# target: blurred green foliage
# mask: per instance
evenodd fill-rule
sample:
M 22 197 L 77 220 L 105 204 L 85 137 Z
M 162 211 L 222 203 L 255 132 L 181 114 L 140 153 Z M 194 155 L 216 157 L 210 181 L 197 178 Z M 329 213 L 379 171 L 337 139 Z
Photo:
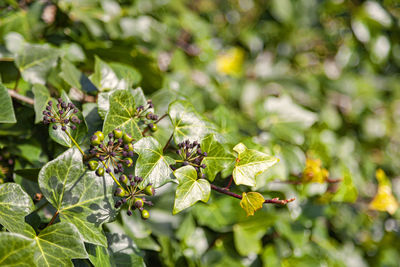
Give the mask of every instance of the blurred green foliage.
M 296 201 L 285 207 L 265 206 L 251 217 L 246 217 L 237 200 L 214 193 L 207 204 L 200 203 L 176 215 L 172 215 L 175 187 L 170 185 L 161 187 L 149 220 L 145 222 L 122 213 L 116 222 L 104 225 L 110 232 L 127 234 L 143 252 L 146 263 L 151 266 L 398 266 L 400 259 L 399 212 L 389 213 L 369 210 L 369 204 L 377 191 L 376 169 L 382 168 L 390 179 L 394 196 L 400 198 L 400 53 L 400 5 L 397 1 L 293 0 L 198 0 L 194 1 L 166 0 L 82 0 L 30 1 L 2 0 L 0 4 L 0 71 L 2 84 L 29 97 L 36 96 L 34 86 L 45 85 L 53 96 L 58 96 L 64 89 L 72 99 L 80 103 L 84 92 L 89 100 L 98 93 L 98 99 L 108 99 L 108 93 L 101 88 L 141 87 L 153 100 L 157 114 L 165 113 L 173 100 L 182 98 L 191 102 L 197 110 L 215 122 L 231 147 L 238 143 L 277 156 L 281 160 L 271 170 L 258 176 L 254 189 L 268 197 L 296 197 Z M 63 151 L 60 146 L 50 141 L 46 127 L 34 123 L 35 112 L 29 105 L 14 101 L 17 124 L 0 124 L 0 145 L 9 151 L 15 161 L 13 178 L 32 196 L 39 191 L 37 184 L 17 170 L 39 168 Z M 342 178 L 342 183 L 285 184 L 278 180 L 296 180 L 305 167 L 307 157 L 320 159 L 332 179 Z M 98 122 L 108 107 L 83 102 L 83 112 L 91 132 L 102 127 Z M 116 83 L 104 85 L 104 72 L 112 74 Z M 156 136 L 166 142 L 171 131 L 161 129 Z M 220 185 L 224 186 L 229 182 L 223 180 Z M 172 129 L 167 123 L 163 129 Z M 75 265 L 84 264 L 79 259 Z

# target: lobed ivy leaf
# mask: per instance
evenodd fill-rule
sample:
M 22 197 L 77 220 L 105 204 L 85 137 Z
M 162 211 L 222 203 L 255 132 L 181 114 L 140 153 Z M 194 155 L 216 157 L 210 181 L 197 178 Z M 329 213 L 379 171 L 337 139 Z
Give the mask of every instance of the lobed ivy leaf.
M 218 173 L 224 169 L 229 168 L 233 165 L 235 161 L 235 157 L 231 154 L 227 152 L 223 146 L 216 140 L 214 135 L 208 135 L 201 143 L 201 150 L 207 153 L 207 156 L 202 160 L 202 164 L 206 164 L 206 168 L 203 171 L 209 181 L 213 181 Z
M 211 188 L 209 182 L 205 179 L 199 179 L 196 171 L 194 167 L 190 166 L 185 166 L 175 170 L 174 174 L 177 178 L 179 182 L 176 192 L 174 206 L 173 210 L 173 214 L 176 214 L 185 209 L 191 206 L 199 201 L 207 202 L 210 196 Z
M 29 196 L 21 187 L 19 184 L 13 183 L 6 183 L 0 185 L 0 224 L 4 226 L 8 230 L 12 232 L 20 232 L 24 229 L 25 225 L 25 221 L 24 220 L 25 216 L 32 212 L 34 209 L 34 205 L 31 198 Z
M 134 241 L 127 236 L 123 234 L 115 233 L 107 233 L 108 246 L 107 248 L 90 244 L 87 245 L 87 249 L 91 263 L 96 267 L 119 266 L 145 266 L 143 258 L 139 254 L 139 250 L 137 246 Z
M 95 60 L 95 69 L 93 74 L 89 78 L 91 81 L 98 89 L 100 91 L 116 90 L 129 89 L 131 85 L 132 75 L 130 75 L 126 78 L 122 77 L 118 77 L 116 72 L 114 71 L 112 67 L 98 57 L 96 55 Z M 121 70 L 118 70 L 118 73 L 122 75 Z
M 73 115 L 77 117 L 81 120 L 81 124 L 76 124 L 77 128 L 73 130 L 68 127 L 66 131 L 73 137 L 78 144 L 81 144 L 84 140 L 87 134 L 88 130 L 88 128 L 86 122 L 82 113 L 79 109 L 77 113 Z M 74 146 L 73 142 L 71 140 L 67 134 L 66 132 L 62 131 L 61 126 L 60 124 L 55 124 L 58 126 L 56 130 L 55 131 L 52 127 L 53 123 L 51 123 L 49 127 L 49 134 L 52 139 L 56 142 L 62 145 L 70 148 Z M 66 103 L 71 102 L 71 101 L 65 91 L 62 91 L 61 97 Z M 54 102 L 53 107 L 55 104 Z
M 69 222 L 75 225 L 85 241 L 90 243 L 107 246 L 106 238 L 102 232 L 101 225 L 105 222 L 112 220 L 116 214 L 114 207 L 113 192 L 113 179 L 108 175 L 101 177 L 97 177 L 94 172 L 90 172 L 86 170 L 82 162 L 82 156 L 76 147 L 68 150 L 55 159 L 46 164 L 41 170 L 39 174 L 39 185 L 42 192 L 46 198 L 55 208 L 59 212 L 60 220 Z
M 233 178 L 236 184 L 239 185 L 241 184 L 249 186 L 256 186 L 256 176 L 260 174 L 265 171 L 278 162 L 278 159 L 272 156 L 269 156 L 261 152 L 252 149 L 248 149 L 244 144 L 240 143 L 232 149 L 238 154 L 234 168 L 233 173 Z
M 56 66 L 59 55 L 59 51 L 57 49 L 53 48 L 48 45 L 31 44 L 25 43 L 23 48 L 17 55 L 15 61 L 16 66 L 18 67 L 24 80 L 29 82 L 33 84 L 37 83 L 41 84 L 45 84 L 48 75 L 52 68 Z
M 247 216 L 254 215 L 254 212 L 262 208 L 264 202 L 264 198 L 260 193 L 256 192 L 248 192 L 250 193 L 243 192 L 242 196 L 242 200 L 240 201 L 240 205 L 245 211 L 247 215 Z
M 145 137 L 134 144 L 135 152 L 140 156 L 137 160 L 135 170 L 135 174 L 143 178 L 142 187 L 151 182 L 155 188 L 159 187 L 173 180 L 173 175 L 172 171 L 169 166 L 170 165 L 176 163 L 172 158 L 163 155 L 163 147 L 159 144 L 157 140 L 152 137 Z
M 87 93 L 93 93 L 97 91 L 97 89 L 93 83 L 89 80 L 87 76 L 82 73 L 79 69 L 75 67 L 72 63 L 65 59 L 63 59 L 61 65 L 61 70 L 62 70 L 59 74 L 60 77 L 67 83 L 72 87 L 81 90 L 85 91 Z
M 0 246 L 1 249 L 2 244 L 7 244 L 8 248 L 0 250 L 0 265 L 5 266 L 13 265 L 24 266 L 73 266 L 71 259 L 76 258 L 87 258 L 87 254 L 85 250 L 83 242 L 80 237 L 79 233 L 73 225 L 61 222 L 47 227 L 37 235 L 36 234 L 30 225 L 26 224 L 24 235 L 12 233 L 0 233 L 0 239 L 1 241 Z M 15 246 L 15 250 L 10 250 L 13 252 L 7 252 Z M 7 241 L 7 243 L 2 242 Z
M 17 123 L 11 98 L 6 87 L 1 83 L 0 84 L 0 123 Z
M 127 90 L 117 90 L 111 94 L 109 100 L 110 104 L 110 108 L 105 118 L 103 126 L 103 131 L 105 134 L 109 133 L 118 128 L 131 135 L 134 139 L 139 140 L 142 136 L 142 132 L 138 124 L 139 123 L 139 119 L 135 117 L 135 101 L 131 93 Z
M 45 109 L 49 101 L 52 100 L 54 104 L 56 101 L 55 99 L 51 97 L 49 91 L 44 85 L 40 84 L 34 84 L 32 89 L 34 96 L 34 101 L 35 119 L 35 123 L 40 123 L 43 119 L 43 113 L 42 113 Z
M 174 139 L 175 143 L 180 143 L 188 139 L 192 141 L 200 141 L 207 135 L 211 133 L 216 133 L 215 126 L 205 118 L 198 113 L 190 102 L 183 100 L 176 100 L 169 105 L 168 113 L 174 128 Z

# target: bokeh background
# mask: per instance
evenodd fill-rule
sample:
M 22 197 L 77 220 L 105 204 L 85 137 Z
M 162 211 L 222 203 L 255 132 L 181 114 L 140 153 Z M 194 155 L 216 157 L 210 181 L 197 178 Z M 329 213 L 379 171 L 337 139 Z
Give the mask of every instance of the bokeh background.
M 256 190 L 266 197 L 297 198 L 286 207 L 266 206 L 251 217 L 246 217 L 237 200 L 214 193 L 208 204 L 199 204 L 177 215 L 172 215 L 174 185 L 166 186 L 160 189 L 149 220 L 144 222 L 134 216 L 128 218 L 123 211 L 117 221 L 106 225 L 106 231 L 127 233 L 140 248 L 148 266 L 400 266 L 400 244 L 398 201 L 400 194 L 400 3 L 396 1 L 326 0 L 195 0 L 191 1 L 169 0 L 88 0 L 30 1 L 2 0 L 0 4 L 0 73 L 3 84 L 10 88 L 16 88 L 20 94 L 32 97 L 32 83 L 42 83 L 54 93 L 65 89 L 72 98 L 79 99 L 83 93 L 87 95 L 83 109 L 87 117 L 94 104 L 93 91 L 81 81 L 75 87 L 65 74 L 69 62 L 84 75 L 89 76 L 94 72 L 96 57 L 116 69 L 123 64 L 125 72 L 120 73 L 121 77 L 129 77 L 131 87 L 141 87 L 154 101 L 158 115 L 166 112 L 169 103 L 178 98 L 187 99 L 202 113 L 214 121 L 225 134 L 231 147 L 240 142 L 280 158 L 280 162 L 272 169 L 258 176 Z M 1 166 L 17 170 L 20 166 L 40 167 L 63 149 L 54 144 L 44 153 L 34 138 L 48 138 L 43 126 L 34 123 L 34 112 L 24 105 L 16 107 L 17 116 L 25 112 L 16 125 L 0 125 L 1 146 L 12 154 L 13 162 L 4 159 Z M 25 73 L 21 76 L 21 64 L 14 59 L 28 57 L 31 50 L 56 55 L 56 59 L 40 67 L 40 75 Z M 33 195 L 37 185 L 14 173 L 12 178 Z M 329 179 L 341 179 L 340 183 L 330 183 L 323 179 L 305 180 L 303 172 L 311 173 L 311 177 L 322 177 L 325 168 L 329 173 Z M 165 121 L 157 135 L 166 142 L 171 133 Z M 216 183 L 224 187 L 228 182 L 222 175 Z M 232 187 L 235 192 L 251 190 L 244 187 Z M 31 147 L 29 155 L 18 152 Z M 85 265 L 89 262 L 75 261 L 75 265 Z M 90 125 L 92 130 L 100 126 L 95 124 Z

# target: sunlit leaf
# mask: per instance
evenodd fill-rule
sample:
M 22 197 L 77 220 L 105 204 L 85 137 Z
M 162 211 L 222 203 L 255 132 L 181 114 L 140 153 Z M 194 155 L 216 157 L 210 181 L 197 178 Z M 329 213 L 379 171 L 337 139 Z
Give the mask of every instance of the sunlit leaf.
M 247 215 L 247 216 L 254 215 L 254 212 L 262 208 L 264 202 L 264 198 L 260 193 L 256 192 L 251 192 L 247 193 L 243 192 L 242 196 L 242 200 L 240 201 L 240 205 L 245 211 Z
M 381 211 L 385 211 L 391 214 L 394 214 L 397 210 L 399 206 L 399 205 L 392 193 L 391 184 L 389 180 L 386 175 L 382 169 L 378 169 L 376 172 L 376 177 L 378 181 L 378 190 L 375 196 L 371 202 L 370 201 L 369 208 L 371 209 Z
M 324 183 L 329 177 L 329 171 L 322 167 L 322 163 L 320 159 L 312 159 L 308 158 L 307 160 L 306 158 L 306 165 L 304 170 L 303 171 L 302 181 L 305 183 L 310 183 L 308 182 L 315 183 Z
M 0 84 L 0 123 L 15 123 L 16 121 L 14 110 L 11 98 L 6 87 L 1 83 Z

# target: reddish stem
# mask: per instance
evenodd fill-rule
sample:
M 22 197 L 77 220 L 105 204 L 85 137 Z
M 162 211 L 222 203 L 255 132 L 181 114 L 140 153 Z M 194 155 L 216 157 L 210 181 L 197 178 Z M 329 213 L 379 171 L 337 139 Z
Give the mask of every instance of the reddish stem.
M 51 220 L 47 226 L 49 226 L 53 224 L 59 213 L 59 211 L 56 211 L 56 212 L 53 216 Z
M 233 177 L 231 174 L 230 179 L 227 186 L 223 189 L 228 190 L 229 190 L 230 187 L 232 183 Z

